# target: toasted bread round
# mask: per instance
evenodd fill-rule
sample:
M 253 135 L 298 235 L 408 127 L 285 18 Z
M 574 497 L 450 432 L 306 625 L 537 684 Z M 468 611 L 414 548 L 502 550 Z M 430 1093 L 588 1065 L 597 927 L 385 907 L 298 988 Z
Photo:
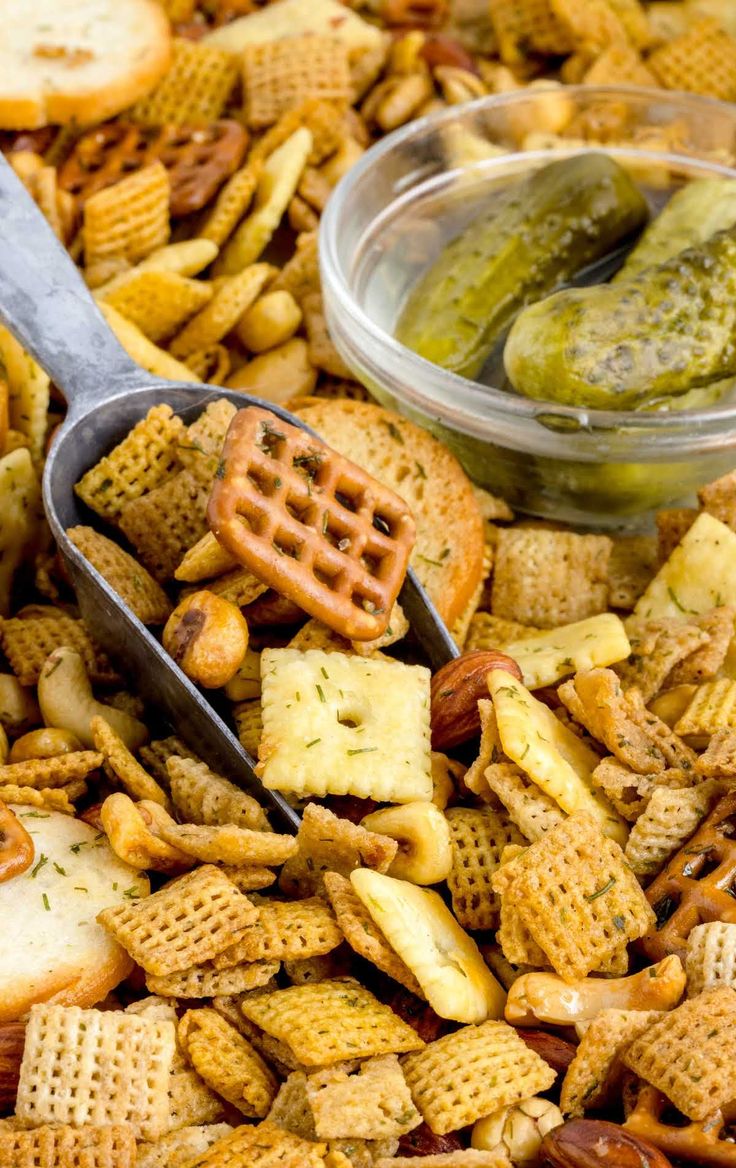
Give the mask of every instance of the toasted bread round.
M 411 507 L 417 526 L 417 540 L 411 564 L 449 627 L 461 616 L 480 583 L 483 571 L 484 534 L 482 516 L 469 479 L 451 452 L 425 430 L 400 415 L 374 404 L 349 399 L 302 399 L 293 411 L 313 428 L 325 442 L 397 492 Z
M 67 1005 L 90 1006 L 101 1000 L 131 971 L 133 963 L 125 951 L 95 920 L 100 910 L 149 892 L 149 879 L 117 858 L 102 835 L 84 822 L 63 814 L 24 806 L 12 806 L 34 841 L 35 855 L 33 867 L 0 886 L 0 1022 L 18 1020 L 34 1003 L 52 1001 Z
M 149 92 L 169 67 L 172 34 L 163 7 L 154 0 L 0 0 L 0 128 L 30 129 L 52 124 L 98 122 L 113 116 Z

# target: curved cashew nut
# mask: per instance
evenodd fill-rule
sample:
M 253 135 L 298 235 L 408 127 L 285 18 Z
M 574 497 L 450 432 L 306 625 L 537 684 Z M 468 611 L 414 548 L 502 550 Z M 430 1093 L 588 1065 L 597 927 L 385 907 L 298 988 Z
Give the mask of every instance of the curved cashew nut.
M 397 806 L 387 807 L 371 813 L 361 820 L 361 826 L 372 832 L 382 834 L 398 842 L 398 850 L 388 870 L 390 876 L 420 885 L 431 885 L 446 879 L 452 867 L 452 848 L 449 824 L 443 813 L 434 803 L 416 801 Z
M 0 801 L 0 883 L 5 882 L 27 870 L 34 861 L 34 846 L 30 835 L 9 807 Z
M 120 859 L 137 869 L 152 869 L 165 872 L 183 871 L 193 866 L 194 860 L 162 840 L 151 830 L 142 804 L 136 804 L 126 794 L 118 792 L 111 795 L 105 800 L 99 810 L 100 825 L 107 835 L 111 847 Z M 154 806 L 163 811 L 158 805 L 146 803 L 146 807 Z M 153 822 L 149 812 L 148 819 Z
M 26 733 L 15 741 L 10 751 L 9 762 L 14 763 L 38 759 L 46 759 L 84 750 L 82 744 L 76 736 L 67 730 L 55 727 L 44 727 Z
M 592 1019 L 602 1010 L 610 1008 L 641 1010 L 668 1010 L 676 1006 L 685 990 L 686 976 L 680 958 L 670 954 L 660 962 L 633 975 L 617 979 L 585 978 L 568 984 L 555 974 L 541 972 L 522 975 L 510 986 L 505 1012 L 506 1021 L 515 1026 L 534 1026 L 538 1024 L 571 1025 L 586 1019 Z
M 0 723 L 13 734 L 39 724 L 42 719 L 33 691 L 21 685 L 16 676 L 12 674 L 0 674 Z
M 86 749 L 95 749 L 90 723 L 95 716 L 102 716 L 131 750 L 135 750 L 148 739 L 148 731 L 144 724 L 129 714 L 97 701 L 93 695 L 89 678 L 82 658 L 77 652 L 66 646 L 61 646 L 52 652 L 43 665 L 38 684 L 38 699 L 44 721 L 47 726 L 68 730 L 77 737 Z

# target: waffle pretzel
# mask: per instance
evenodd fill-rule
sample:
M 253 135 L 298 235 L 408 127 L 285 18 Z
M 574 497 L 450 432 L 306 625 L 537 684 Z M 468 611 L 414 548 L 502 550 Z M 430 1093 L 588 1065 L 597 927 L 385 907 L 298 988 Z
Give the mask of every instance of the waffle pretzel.
M 623 1126 L 632 1134 L 648 1141 L 668 1156 L 680 1162 L 693 1163 L 700 1168 L 734 1168 L 736 1164 L 736 1144 L 723 1139 L 726 1122 L 720 1111 L 702 1122 L 668 1123 L 665 1116 L 671 1106 L 667 1098 L 653 1086 L 643 1083 L 639 1087 L 635 1105 Z
M 328 626 L 351 640 L 370 640 L 385 633 L 393 604 L 405 575 L 415 536 L 415 525 L 407 506 L 396 494 L 323 443 L 258 407 L 239 410 L 230 424 L 208 508 L 208 521 L 218 540 L 254 574 Z
M 222 119 L 203 127 L 166 125 L 162 126 L 141 126 L 123 122 L 111 122 L 91 129 L 80 137 L 59 171 L 58 187 L 75 195 L 80 205 L 94 193 L 116 183 L 133 172 L 159 160 L 168 172 L 170 184 L 170 210 L 173 217 L 188 215 L 209 203 L 225 180 L 236 171 L 244 156 L 248 142 L 247 131 L 236 120 Z
M 34 848 L 32 839 L 21 822 L 4 802 L 0 802 L 0 884 L 22 873 L 30 867 L 34 858 Z
M 731 791 L 720 799 L 697 831 L 682 847 L 647 889 L 646 895 L 657 916 L 658 927 L 642 938 L 641 947 L 651 960 L 658 961 L 672 952 L 685 960 L 688 934 L 697 924 L 713 921 L 736 922 L 736 901 L 730 890 L 736 874 L 736 792 Z

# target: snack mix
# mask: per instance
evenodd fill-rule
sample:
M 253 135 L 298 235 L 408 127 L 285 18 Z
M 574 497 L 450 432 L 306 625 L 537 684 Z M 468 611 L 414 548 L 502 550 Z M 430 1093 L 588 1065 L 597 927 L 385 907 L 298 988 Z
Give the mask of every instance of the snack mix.
M 560 83 L 656 85 L 736 101 L 736 4 L 721 0 L 157 0 L 174 34 L 166 69 L 116 117 L 0 134 L 0 148 L 74 258 L 121 345 L 152 374 L 240 390 L 291 410 L 319 439 L 264 411 L 215 399 L 189 425 L 160 403 L 76 483 L 89 520 L 68 531 L 73 544 L 236 730 L 265 788 L 282 794 L 302 818 L 294 836 L 137 696 L 124 662 L 109 659 L 81 614 L 40 510 L 40 473 L 64 404 L 40 366 L 0 327 L 0 1059 L 0 1168 L 466 1168 L 736 1166 L 736 720 L 736 470 L 701 490 L 697 507 L 659 512 L 656 535 L 598 535 L 522 517 L 470 481 L 452 454 L 424 429 L 377 404 L 344 364 L 328 334 L 320 287 L 316 229 L 334 186 L 375 140 L 412 119 L 477 97 L 534 86 L 550 93 L 542 123 L 515 123 L 502 150 L 625 140 L 626 126 L 569 117 Z M 418 654 L 397 594 L 411 563 L 461 652 L 433 676 Z M 649 148 L 686 147 L 675 122 Z

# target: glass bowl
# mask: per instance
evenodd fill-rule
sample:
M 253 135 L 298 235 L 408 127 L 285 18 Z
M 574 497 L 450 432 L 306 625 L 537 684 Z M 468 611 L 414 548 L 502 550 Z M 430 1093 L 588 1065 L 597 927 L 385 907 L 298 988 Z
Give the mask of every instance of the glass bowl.
M 423 359 L 397 341 L 392 334 L 409 291 L 446 243 L 474 218 L 494 190 L 567 153 L 603 148 L 629 170 L 656 212 L 678 186 L 694 178 L 718 175 L 736 178 L 736 107 L 705 98 L 632 87 L 589 87 L 531 88 L 475 101 L 416 121 L 375 145 L 338 185 L 325 210 L 320 231 L 320 251 L 326 314 L 332 337 L 345 361 L 376 398 L 424 424 L 451 447 L 476 483 L 502 496 L 520 511 L 588 526 L 622 528 L 646 525 L 649 511 L 688 498 L 697 487 L 736 465 L 736 399 L 702 408 L 661 411 L 607 411 L 563 406 L 531 400 L 456 375 Z

